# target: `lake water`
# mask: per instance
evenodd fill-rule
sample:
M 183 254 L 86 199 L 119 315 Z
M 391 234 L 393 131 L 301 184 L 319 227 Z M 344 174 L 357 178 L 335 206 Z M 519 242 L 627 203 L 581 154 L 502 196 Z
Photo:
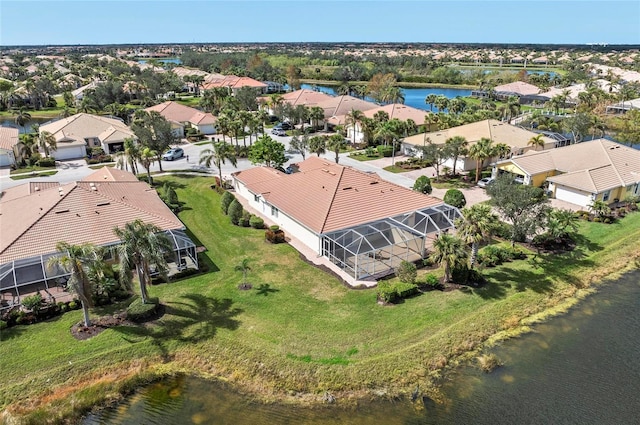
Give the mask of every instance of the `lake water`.
M 0 119 L 0 125 L 5 126 L 11 127 L 15 127 L 19 129 L 19 133 L 22 134 L 27 133 L 32 131 L 32 126 L 36 124 L 41 125 L 44 123 L 58 119 L 56 118 L 40 118 L 34 117 L 28 122 L 23 126 L 19 126 L 16 124 L 14 119 Z
M 318 425 L 331 424 L 370 425 L 377 424 L 402 425 L 469 424 L 523 424 L 604 424 L 628 425 L 640 423 L 640 313 L 640 271 L 635 271 L 605 286 L 596 294 L 583 301 L 567 314 L 536 326 L 532 333 L 506 342 L 492 351 L 506 364 L 488 375 L 473 367 L 463 367 L 449 374 L 443 388 L 445 400 L 441 405 L 427 399 L 414 404 L 409 401 L 382 402 L 351 409 L 341 409 L 339 404 L 314 409 L 277 405 L 261 405 L 237 394 L 222 384 L 182 377 L 155 384 L 141 390 L 121 405 L 85 419 L 83 425 L 130 424 L 249 424 L 255 425 L 298 424 Z
M 157 58 L 158 62 L 170 63 L 177 64 L 182 64 L 181 59 L 179 58 L 161 58 L 163 59 Z M 144 59 L 139 59 L 137 62 L 141 64 L 146 64 L 148 60 Z
M 467 89 L 443 88 L 412 88 L 400 87 L 405 99 L 404 104 L 419 109 L 426 110 L 430 110 L 430 106 L 425 103 L 426 96 L 430 94 L 443 95 L 449 99 L 457 97 L 469 97 L 472 91 Z M 302 84 L 301 88 L 306 89 L 310 89 L 319 91 L 336 96 L 336 87 L 306 84 Z M 437 113 L 437 108 L 434 106 L 433 111 Z

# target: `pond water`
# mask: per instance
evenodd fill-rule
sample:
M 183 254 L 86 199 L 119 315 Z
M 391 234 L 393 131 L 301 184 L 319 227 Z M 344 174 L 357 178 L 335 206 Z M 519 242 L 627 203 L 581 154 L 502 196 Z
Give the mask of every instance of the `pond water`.
M 27 133 L 32 131 L 32 126 L 38 124 L 36 125 L 41 125 L 44 123 L 58 119 L 56 118 L 40 118 L 34 117 L 24 125 L 26 126 L 18 126 L 13 119 L 4 118 L 0 119 L 0 125 L 5 126 L 11 127 L 15 127 L 19 129 L 19 133 L 22 134 Z
M 416 405 L 407 400 L 369 404 L 353 409 L 341 409 L 339 404 L 314 409 L 277 405 L 261 405 L 232 391 L 223 384 L 183 377 L 167 380 L 142 389 L 119 406 L 86 418 L 83 425 L 130 424 L 307 424 L 311 425 L 338 424 L 364 425 L 371 424 L 608 424 L 640 424 L 640 364 L 638 358 L 640 344 L 640 271 L 634 271 L 605 286 L 596 294 L 583 301 L 567 314 L 536 326 L 532 333 L 504 343 L 492 351 L 506 364 L 490 374 L 484 374 L 472 366 L 462 367 L 449 375 L 443 387 L 445 400 L 441 405 L 426 399 Z
M 405 99 L 404 104 L 419 109 L 426 110 L 430 110 L 430 106 L 425 103 L 426 96 L 430 94 L 443 95 L 449 99 L 457 97 L 469 97 L 472 91 L 467 89 L 443 88 L 412 88 L 400 87 Z M 336 87 L 306 84 L 302 84 L 301 88 L 320 91 L 332 95 L 336 95 Z M 437 112 L 437 108 L 434 106 L 432 111 Z
M 168 63 L 179 64 L 177 65 L 182 64 L 181 59 L 176 57 L 177 58 L 165 58 L 159 59 L 161 58 L 155 59 L 159 62 Z M 148 59 L 139 59 L 137 62 L 141 64 L 146 64 L 148 61 Z

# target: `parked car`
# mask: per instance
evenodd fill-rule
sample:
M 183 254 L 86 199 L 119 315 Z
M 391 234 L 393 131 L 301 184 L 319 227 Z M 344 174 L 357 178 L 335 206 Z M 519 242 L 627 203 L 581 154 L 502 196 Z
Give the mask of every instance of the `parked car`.
M 281 123 L 277 123 L 274 127 L 274 129 L 279 129 L 288 130 L 292 129 L 292 125 L 287 122 L 283 122 Z
M 286 133 L 284 129 L 280 128 L 275 128 L 270 132 L 274 135 L 279 136 L 286 136 Z
M 184 150 L 181 148 L 172 148 L 163 154 L 162 157 L 163 160 L 172 161 L 176 159 L 182 158 L 184 155 Z
M 480 187 L 485 188 L 494 182 L 495 180 L 494 178 L 486 177 L 481 179 L 480 179 L 477 184 Z

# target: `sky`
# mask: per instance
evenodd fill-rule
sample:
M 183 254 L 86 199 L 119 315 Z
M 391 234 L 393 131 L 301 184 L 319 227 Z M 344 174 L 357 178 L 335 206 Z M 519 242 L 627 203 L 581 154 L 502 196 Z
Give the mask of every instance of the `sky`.
M 604 1 L 573 0 L 565 1 L 536 0 L 470 1 L 449 0 L 377 1 L 298 0 L 294 1 L 248 1 L 110 0 L 52 1 L 0 0 L 0 46 L 23 45 L 175 43 L 258 42 L 387 42 L 581 44 L 597 43 L 616 44 L 640 44 L 640 0 Z

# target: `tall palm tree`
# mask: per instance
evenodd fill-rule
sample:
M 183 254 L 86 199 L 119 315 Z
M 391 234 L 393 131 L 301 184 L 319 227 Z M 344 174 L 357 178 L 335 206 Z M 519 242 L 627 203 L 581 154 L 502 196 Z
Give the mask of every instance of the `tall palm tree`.
M 492 141 L 487 138 L 481 138 L 480 140 L 469 148 L 469 157 L 476 160 L 476 176 L 475 181 L 477 182 L 480 178 L 480 174 L 483 164 L 487 159 L 492 157 L 493 150 Z
M 364 113 L 362 111 L 352 108 L 350 112 L 346 114 L 345 121 L 345 127 L 351 126 L 352 132 L 353 133 L 352 142 L 355 146 L 356 142 L 356 127 L 361 121 L 364 117 Z
M 434 251 L 430 257 L 432 261 L 444 268 L 444 278 L 445 282 L 449 282 L 451 279 L 451 272 L 454 267 L 465 264 L 468 256 L 464 248 L 464 243 L 460 238 L 450 235 L 447 233 L 442 233 L 434 240 L 433 245 Z
M 456 220 L 455 224 L 457 229 L 458 235 L 466 244 L 471 244 L 470 267 L 473 268 L 476 261 L 479 247 L 479 243 L 489 238 L 496 229 L 499 222 L 498 216 L 492 213 L 490 205 L 485 204 L 477 204 L 467 208 L 461 209 L 462 217 Z
M 208 168 L 213 163 L 219 172 L 219 180 L 221 187 L 223 183 L 221 166 L 228 161 L 235 167 L 237 167 L 237 160 L 233 146 L 223 141 L 217 142 L 211 141 L 212 148 L 201 151 L 199 162 L 200 164 L 204 163 Z
M 326 136 L 314 136 L 309 139 L 309 151 L 315 153 L 319 157 L 320 155 L 325 153 L 326 141 Z
M 139 159 L 141 165 L 146 169 L 147 175 L 149 185 L 153 185 L 153 180 L 150 173 L 150 168 L 153 163 L 157 160 L 158 153 L 154 150 L 153 150 L 148 147 L 144 147 L 140 152 Z
M 312 121 L 312 126 L 313 124 L 314 129 L 317 129 L 319 125 L 319 121 L 323 119 L 324 119 L 324 109 L 318 106 L 315 106 L 310 109 L 309 117 Z
M 31 119 L 32 118 L 30 113 L 26 111 L 25 107 L 21 107 L 17 112 L 16 110 L 16 115 L 14 120 L 17 126 L 24 127 Z
M 148 303 L 147 285 L 151 284 L 151 267 L 161 274 L 166 274 L 168 267 L 165 254 L 172 251 L 172 245 L 165 233 L 155 225 L 146 223 L 138 219 L 132 222 L 126 223 L 123 228 L 118 227 L 114 228 L 114 232 L 121 242 L 117 249 L 120 266 L 120 278 L 122 283 L 130 287 L 131 283 L 130 270 L 135 267 L 137 277 L 139 281 L 142 303 Z
M 326 144 L 326 147 L 335 154 L 335 161 L 337 165 L 339 161 L 339 156 L 340 150 L 344 148 L 345 144 L 343 136 L 340 134 L 335 134 L 330 136 Z
M 430 111 L 433 111 L 433 106 L 435 105 L 437 97 L 437 95 L 432 93 L 432 94 L 427 95 L 424 102 L 430 106 Z
M 538 134 L 538 135 L 531 137 L 527 143 L 530 146 L 534 147 L 537 152 L 539 146 L 544 149 L 545 142 L 542 134 Z
M 51 257 L 48 261 L 47 268 L 60 268 L 71 275 L 66 285 L 78 296 L 82 306 L 85 326 L 91 326 L 91 321 L 89 315 L 89 307 L 93 307 L 92 298 L 93 287 L 96 282 L 92 282 L 89 276 L 89 269 L 104 260 L 100 249 L 93 244 L 72 245 L 65 242 L 57 242 L 56 249 L 61 255 Z
M 456 174 L 456 169 L 457 161 L 458 157 L 462 156 L 467 155 L 468 151 L 468 142 L 465 137 L 461 136 L 455 136 L 450 138 L 445 141 L 445 145 L 448 146 L 449 151 L 453 159 L 453 163 L 452 172 L 455 177 Z
M 440 95 L 436 97 L 435 101 L 435 105 L 438 109 L 439 112 L 444 112 L 449 106 L 449 100 L 446 96 L 442 95 Z
M 45 156 L 49 156 L 50 150 L 57 150 L 57 143 L 55 137 L 50 132 L 46 131 L 41 131 L 38 137 L 37 143 L 39 148 L 45 153 Z

